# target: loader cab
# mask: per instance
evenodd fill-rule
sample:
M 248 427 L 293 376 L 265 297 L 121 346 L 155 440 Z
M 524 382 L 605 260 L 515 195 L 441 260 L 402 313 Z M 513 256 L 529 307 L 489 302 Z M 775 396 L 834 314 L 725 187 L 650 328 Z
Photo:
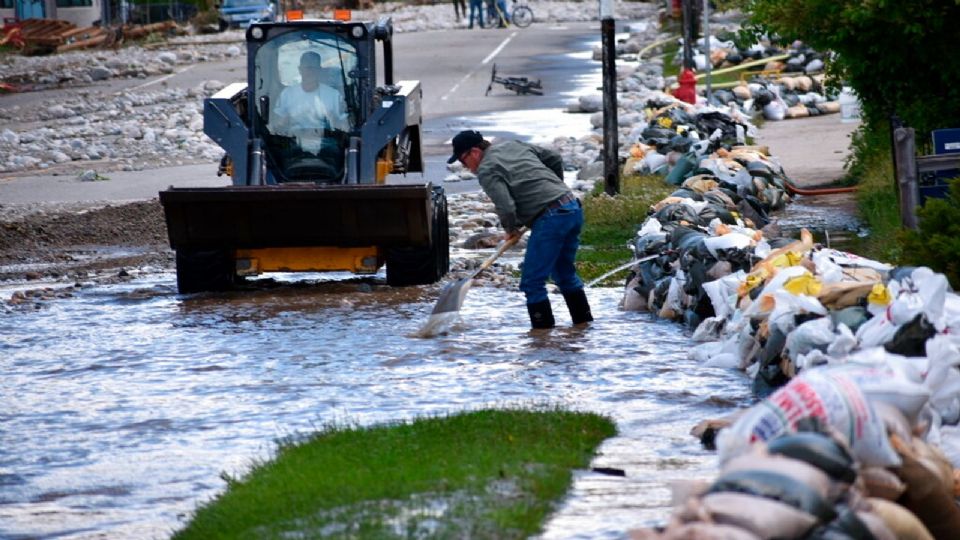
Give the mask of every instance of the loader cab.
M 269 169 L 274 183 L 309 182 L 321 184 L 343 184 L 345 177 L 345 159 L 351 136 L 356 134 L 362 114 L 360 105 L 359 78 L 365 73 L 360 67 L 360 56 L 356 45 L 341 35 L 319 29 L 303 28 L 282 33 L 258 46 L 252 59 L 254 72 L 253 103 L 255 107 L 255 129 L 262 137 Z

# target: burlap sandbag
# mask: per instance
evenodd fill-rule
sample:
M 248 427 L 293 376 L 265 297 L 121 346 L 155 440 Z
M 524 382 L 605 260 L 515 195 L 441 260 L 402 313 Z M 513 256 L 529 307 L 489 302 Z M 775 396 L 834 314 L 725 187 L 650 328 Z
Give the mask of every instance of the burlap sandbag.
M 902 466 L 893 470 L 908 487 L 897 502 L 910 511 L 924 524 L 932 536 L 938 540 L 956 540 L 960 534 L 960 510 L 953 498 L 952 491 L 944 490 L 944 483 L 939 471 L 933 470 L 922 462 L 910 445 L 894 434 L 890 439 L 893 446 L 902 459 Z
M 879 498 L 891 501 L 897 500 L 906 491 L 906 486 L 895 473 L 881 467 L 863 467 L 860 472 L 860 478 L 867 496 L 875 498 Z
M 895 535 L 898 540 L 933 540 L 933 537 L 923 524 L 915 515 L 905 508 L 895 503 L 880 498 L 869 498 L 868 501 L 871 507 L 871 513 L 880 517 L 891 532 Z M 955 538 L 955 534 L 950 538 Z

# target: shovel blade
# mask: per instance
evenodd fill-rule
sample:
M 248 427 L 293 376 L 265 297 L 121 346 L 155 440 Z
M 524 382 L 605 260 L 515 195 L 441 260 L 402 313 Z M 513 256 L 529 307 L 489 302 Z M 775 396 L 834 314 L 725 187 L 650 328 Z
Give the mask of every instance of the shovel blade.
M 441 293 L 435 306 L 431 314 L 458 312 L 462 306 L 466 295 L 472 285 L 473 279 L 468 277 L 456 281 L 447 286 Z

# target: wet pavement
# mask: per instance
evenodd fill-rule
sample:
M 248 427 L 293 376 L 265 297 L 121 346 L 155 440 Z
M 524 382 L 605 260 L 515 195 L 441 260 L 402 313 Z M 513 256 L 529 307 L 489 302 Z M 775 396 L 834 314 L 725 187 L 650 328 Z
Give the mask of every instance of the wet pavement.
M 588 293 L 598 320 L 587 329 L 560 328 L 545 334 L 530 334 L 520 292 L 484 287 L 473 288 L 451 333 L 434 339 L 409 338 L 426 319 L 439 291 L 437 287 L 392 289 L 373 281 L 299 284 L 219 295 L 178 296 L 172 273 L 120 285 L 82 290 L 72 299 L 48 303 L 42 310 L 0 320 L 2 387 L 7 405 L 0 418 L 0 538 L 164 538 L 180 526 L 195 505 L 225 488 L 220 472 L 239 474 L 255 459 L 269 458 L 277 438 L 308 432 L 334 422 L 370 423 L 496 405 L 551 402 L 612 415 L 622 434 L 604 444 L 594 465 L 625 469 L 626 478 L 579 472 L 571 495 L 547 526 L 545 538 L 619 537 L 630 527 L 656 523 L 669 515 L 669 482 L 711 475 L 716 459 L 687 433 L 698 420 L 751 403 L 748 381 L 738 372 L 695 366 L 684 354 L 691 344 L 681 327 L 644 314 L 619 312 L 620 289 L 592 289 Z M 560 324 L 569 324 L 560 296 L 553 297 Z

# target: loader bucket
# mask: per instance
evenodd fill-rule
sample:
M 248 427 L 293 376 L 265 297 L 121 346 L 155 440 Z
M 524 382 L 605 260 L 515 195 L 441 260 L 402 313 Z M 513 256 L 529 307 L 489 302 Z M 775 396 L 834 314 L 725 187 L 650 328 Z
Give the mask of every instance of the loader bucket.
M 280 247 L 324 246 L 354 247 L 363 246 L 398 247 L 431 245 L 431 186 L 427 184 L 414 185 L 350 185 L 346 186 L 308 185 L 251 186 L 212 188 L 171 188 L 159 193 L 166 217 L 170 246 L 175 249 L 234 249 Z

